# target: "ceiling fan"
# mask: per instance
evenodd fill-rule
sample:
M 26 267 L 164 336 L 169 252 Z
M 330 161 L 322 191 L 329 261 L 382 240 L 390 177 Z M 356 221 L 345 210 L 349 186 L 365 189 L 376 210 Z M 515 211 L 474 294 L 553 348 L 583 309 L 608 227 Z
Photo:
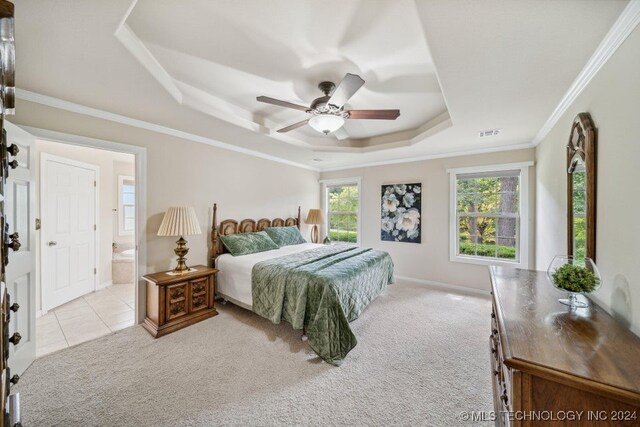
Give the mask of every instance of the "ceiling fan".
M 315 130 L 326 135 L 331 134 L 341 140 L 349 137 L 343 126 L 346 119 L 364 119 L 395 120 L 400 114 L 399 109 L 383 110 L 343 110 L 344 105 L 360 88 L 366 82 L 359 76 L 348 72 L 337 87 L 333 82 L 325 81 L 320 83 L 318 87 L 324 94 L 324 96 L 314 99 L 309 107 L 299 105 L 265 96 L 257 96 L 257 101 L 302 111 L 312 115 L 312 117 L 280 129 L 276 132 L 284 133 L 308 124 Z

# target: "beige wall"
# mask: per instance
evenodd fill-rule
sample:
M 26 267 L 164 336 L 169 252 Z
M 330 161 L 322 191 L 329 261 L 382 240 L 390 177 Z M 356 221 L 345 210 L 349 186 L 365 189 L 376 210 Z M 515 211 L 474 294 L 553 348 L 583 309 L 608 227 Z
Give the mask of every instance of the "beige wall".
M 99 251 L 98 267 L 99 273 L 98 286 L 106 286 L 110 284 L 112 275 L 111 262 L 112 258 L 113 224 L 115 217 L 112 209 L 118 206 L 113 204 L 115 192 L 117 198 L 117 175 L 114 180 L 114 166 L 116 162 L 121 164 L 129 170 L 134 170 L 133 156 L 106 151 L 40 140 L 37 140 L 35 149 L 36 155 L 36 216 L 46 222 L 46 218 L 43 218 L 40 206 L 40 176 L 41 154 L 45 153 L 93 165 L 99 167 L 98 179 L 99 185 L 99 210 L 98 215 L 99 237 L 98 241 Z M 36 280 L 36 310 L 41 310 L 41 303 L 40 280 Z M 40 232 L 37 232 L 37 257 L 36 264 L 39 266 Z M 123 157 L 130 157 L 129 162 L 123 162 Z M 36 276 L 40 276 L 39 270 Z
M 537 237 L 536 241 L 537 269 L 545 270 L 554 255 L 566 253 L 566 208 L 565 147 L 573 119 L 579 112 L 589 112 L 597 128 L 598 141 L 597 156 L 597 213 L 596 262 L 603 277 L 603 286 L 595 295 L 596 299 L 626 324 L 631 326 L 636 334 L 640 334 L 640 223 L 637 216 L 640 211 L 640 200 L 638 186 L 640 179 L 640 169 L 637 164 L 640 155 L 640 27 L 636 29 L 594 78 L 537 148 Z
M 321 179 L 327 179 L 358 176 L 362 178 L 361 245 L 388 251 L 394 260 L 396 275 L 417 279 L 483 290 L 490 290 L 488 271 L 486 266 L 449 262 L 449 176 L 446 170 L 452 168 L 530 161 L 535 157 L 533 149 L 437 159 L 322 173 Z M 392 242 L 380 241 L 381 213 L 380 187 L 384 184 L 422 182 L 422 244 Z M 535 168 L 530 170 L 530 224 L 533 225 L 533 208 L 534 194 L 533 187 Z M 532 254 L 533 235 L 530 239 L 530 253 Z M 531 225 L 530 234 L 534 231 Z
M 120 235 L 118 219 L 119 212 L 117 210 L 119 206 L 119 176 L 126 176 L 135 177 L 135 164 L 131 162 L 114 161 L 113 166 L 113 174 L 111 178 L 114 186 L 114 191 L 112 197 L 112 208 L 114 209 L 112 226 L 113 240 L 118 245 L 117 252 L 128 249 L 135 247 L 135 237 L 133 234 L 127 235 Z
M 318 181 L 319 173 L 206 145 L 36 104 L 17 100 L 17 115 L 11 118 L 12 123 L 127 144 L 145 147 L 147 152 L 147 198 L 146 202 L 147 216 L 146 229 L 142 231 L 147 243 L 147 267 L 149 272 L 165 270 L 175 266 L 174 238 L 155 236 L 167 207 L 185 205 L 194 207 L 203 231 L 202 235 L 188 237 L 189 253 L 187 257 L 189 264 L 207 264 L 211 208 L 214 202 L 218 203 L 219 219 L 296 216 L 297 207 L 301 204 L 304 214 L 309 208 L 318 207 L 320 202 Z M 302 224 L 303 235 L 308 235 L 307 226 Z M 144 298 L 144 290 L 140 289 L 139 298 Z

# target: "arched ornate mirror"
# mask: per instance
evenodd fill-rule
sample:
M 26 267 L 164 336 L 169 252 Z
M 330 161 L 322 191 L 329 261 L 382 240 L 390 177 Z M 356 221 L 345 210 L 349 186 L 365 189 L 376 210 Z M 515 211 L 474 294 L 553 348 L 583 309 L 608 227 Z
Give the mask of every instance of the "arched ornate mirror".
M 595 263 L 596 251 L 596 131 L 589 113 L 579 113 L 573 121 L 567 149 L 567 205 L 568 225 L 567 230 L 568 254 L 578 259 L 586 257 L 591 258 Z

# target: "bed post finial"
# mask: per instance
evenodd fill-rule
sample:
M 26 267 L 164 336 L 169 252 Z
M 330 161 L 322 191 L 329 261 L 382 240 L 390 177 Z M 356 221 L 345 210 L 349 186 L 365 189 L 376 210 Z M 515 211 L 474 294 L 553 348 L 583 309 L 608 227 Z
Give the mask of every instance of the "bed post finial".
M 297 225 L 298 229 L 300 229 L 301 223 L 301 206 L 299 206 L 298 209 L 297 221 Z
M 212 222 L 211 237 L 211 241 L 212 247 L 211 251 L 212 255 L 211 260 L 212 264 L 215 268 L 215 260 L 217 256 L 217 237 L 218 239 L 217 232 L 217 205 L 218 204 L 214 203 L 213 210 Z

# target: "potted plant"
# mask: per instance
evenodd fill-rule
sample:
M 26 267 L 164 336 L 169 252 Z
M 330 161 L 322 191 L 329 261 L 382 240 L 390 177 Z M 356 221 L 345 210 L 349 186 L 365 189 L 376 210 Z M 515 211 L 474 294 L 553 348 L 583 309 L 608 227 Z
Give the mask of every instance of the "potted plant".
M 587 307 L 588 303 L 578 300 L 576 295 L 590 293 L 598 289 L 601 284 L 601 277 L 596 265 L 590 258 L 576 259 L 570 256 L 558 255 L 552 261 L 546 273 L 554 287 L 568 292 L 568 298 L 564 299 L 558 299 L 560 303 L 567 305 L 571 307 L 582 308 Z

